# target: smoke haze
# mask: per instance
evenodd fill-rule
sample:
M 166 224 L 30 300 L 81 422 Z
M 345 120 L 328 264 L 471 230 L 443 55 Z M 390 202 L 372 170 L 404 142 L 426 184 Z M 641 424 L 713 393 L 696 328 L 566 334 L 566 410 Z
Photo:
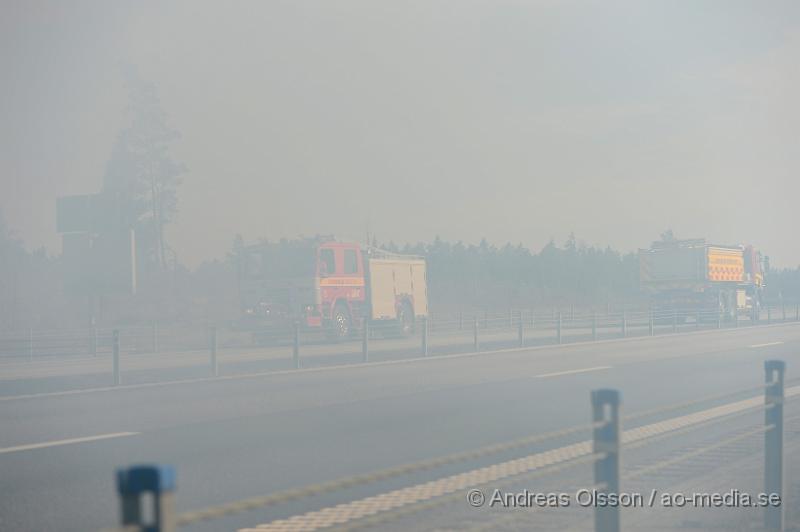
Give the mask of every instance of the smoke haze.
M 0 26 L 2 179 L 0 206 L 11 229 L 31 247 L 43 245 L 58 254 L 61 243 L 55 229 L 55 197 L 99 190 L 115 137 L 126 124 L 127 95 L 120 65 L 131 64 L 156 87 L 172 126 L 183 134 L 172 151 L 189 169 L 179 190 L 178 218 L 166 234 L 180 261 L 190 265 L 225 254 L 237 232 L 247 240 L 327 233 L 362 239 L 368 229 L 382 241 L 429 241 L 437 234 L 446 240 L 517 242 L 538 249 L 552 237 L 561 243 L 572 231 L 587 242 L 627 250 L 646 246 L 668 227 L 680 237 L 705 237 L 714 242 L 756 244 L 780 267 L 800 264 L 800 248 L 793 237 L 798 186 L 800 113 L 800 5 L 793 2 L 752 3 L 746 2 L 484 2 L 176 2 L 172 3 L 30 2 L 6 5 Z

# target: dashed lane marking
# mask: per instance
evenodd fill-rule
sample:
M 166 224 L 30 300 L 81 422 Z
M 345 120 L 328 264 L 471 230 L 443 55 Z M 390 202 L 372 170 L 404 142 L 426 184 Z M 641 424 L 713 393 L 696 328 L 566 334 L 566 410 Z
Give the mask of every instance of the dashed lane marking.
M 113 433 L 59 440 L 30 444 L 21 445 L 10 447 L 0 448 L 0 454 L 4 454 L 9 453 L 39 449 L 73 444 L 84 443 L 103 440 L 117 438 L 132 436 L 140 434 L 137 432 L 120 432 Z
M 752 348 L 757 348 L 781 345 L 785 343 L 781 341 L 774 341 L 776 342 L 771 342 L 759 344 L 750 345 L 749 347 Z
M 590 372 L 612 369 L 612 366 L 596 366 L 598 367 L 593 367 L 571 370 L 542 374 L 535 376 L 538 378 L 546 378 L 569 375 Z

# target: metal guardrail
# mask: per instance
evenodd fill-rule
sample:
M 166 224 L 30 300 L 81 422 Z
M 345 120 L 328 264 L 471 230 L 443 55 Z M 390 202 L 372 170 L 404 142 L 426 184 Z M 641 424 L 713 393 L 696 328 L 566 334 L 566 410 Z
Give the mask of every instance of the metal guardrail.
M 169 369 L 199 367 L 205 358 L 210 377 L 220 376 L 225 365 L 236 363 L 236 351 L 253 353 L 248 362 L 259 361 L 259 350 L 272 351 L 286 349 L 289 367 L 297 369 L 320 364 L 320 345 L 332 346 L 325 355 L 350 354 L 346 363 L 368 362 L 399 356 L 430 356 L 538 346 L 687 332 L 703 329 L 732 329 L 748 324 L 800 321 L 800 304 L 793 316 L 783 311 L 774 317 L 770 306 L 763 310 L 760 322 L 750 316 L 727 320 L 720 312 L 679 310 L 656 312 L 651 310 L 639 311 L 634 310 L 611 314 L 560 312 L 537 314 L 531 311 L 515 310 L 500 314 L 480 313 L 436 316 L 417 320 L 414 337 L 406 338 L 380 327 L 368 324 L 346 341 L 332 344 L 323 330 L 306 330 L 295 324 L 287 328 L 259 332 L 259 340 L 267 345 L 256 347 L 241 347 L 243 333 L 216 326 L 172 329 L 158 326 L 117 329 L 93 329 L 58 332 L 26 333 L 27 346 L 21 346 L 19 336 L 0 335 L 0 359 L 10 344 L 19 360 L 52 360 L 43 353 L 82 352 L 96 358 L 111 357 L 111 380 L 114 385 L 122 384 L 126 369 L 158 370 L 160 362 L 183 354 L 196 356 Z M 280 361 L 273 351 L 262 360 Z M 136 356 L 143 362 L 127 366 Z M 278 369 L 287 369 L 276 362 Z M 354 357 L 360 349 L 360 357 Z
M 351 530 L 378 525 L 408 514 L 431 508 L 463 496 L 466 488 L 471 488 L 468 498 L 480 487 L 551 474 L 579 464 L 592 463 L 594 478 L 590 487 L 607 500 L 620 495 L 622 482 L 637 478 L 757 435 L 764 434 L 764 492 L 784 502 L 783 452 L 785 382 L 785 362 L 771 359 L 764 363 L 765 385 L 708 397 L 626 417 L 621 416 L 622 395 L 617 389 L 599 389 L 591 392 L 591 424 L 564 429 L 370 473 L 233 502 L 177 515 L 174 508 L 175 472 L 170 466 L 149 465 L 124 468 L 117 472 L 117 487 L 120 505 L 120 530 L 155 532 L 173 532 L 179 527 L 224 516 L 428 470 L 451 464 L 485 457 L 591 430 L 591 441 L 573 444 L 495 465 L 428 483 L 423 495 L 400 504 L 378 506 L 344 518 L 329 517 L 315 521 L 321 528 L 339 524 L 339 529 Z M 622 432 L 622 422 L 755 391 L 764 391 L 764 402 L 762 406 L 750 399 L 713 408 L 713 422 L 761 410 L 765 412 L 763 425 L 644 467 L 625 475 L 621 473 L 620 456 L 628 449 L 653 443 L 663 437 L 708 426 L 694 414 Z M 617 532 L 621 530 L 619 505 L 594 505 L 594 532 Z M 783 531 L 785 504 L 771 504 L 764 507 L 764 527 L 770 531 Z M 275 527 L 290 530 L 291 522 L 284 520 Z M 497 522 L 493 522 L 476 528 L 490 530 Z M 518 518 L 512 515 L 496 520 L 504 522 Z M 144 523 L 146 514 L 152 516 L 151 522 Z M 431 488 L 432 484 L 443 485 L 444 489 Z M 260 525 L 259 529 L 270 529 L 270 525 Z M 152 507 L 145 508 L 147 497 Z M 352 503 L 365 503 L 366 499 Z
M 784 303 L 762 307 L 758 321 L 748 315 L 737 315 L 735 320 L 713 310 L 697 311 L 690 309 L 655 311 L 644 309 L 633 309 L 615 312 L 555 311 L 544 312 L 518 308 L 500 312 L 479 311 L 432 314 L 424 323 L 430 335 L 461 334 L 473 333 L 476 328 L 480 337 L 490 332 L 507 331 L 529 333 L 544 330 L 551 331 L 557 343 L 560 336 L 564 340 L 575 330 L 591 331 L 591 338 L 604 334 L 628 335 L 629 329 L 684 330 L 692 327 L 732 327 L 761 321 L 765 323 L 800 321 L 800 303 L 788 306 Z M 168 325 L 155 322 L 144 326 L 102 327 L 64 330 L 31 328 L 13 331 L 0 331 L 0 358 L 30 359 L 72 355 L 92 355 L 99 356 L 111 354 L 113 330 L 119 330 L 123 340 L 122 349 L 127 353 L 165 353 L 203 350 L 207 347 L 212 326 L 220 333 L 220 346 L 224 348 L 241 348 L 252 347 L 253 341 L 274 346 L 293 345 L 295 333 L 293 326 L 265 329 L 257 331 L 244 331 L 218 325 Z M 313 344 L 331 342 L 325 331 L 300 328 L 297 332 L 301 344 Z M 371 339 L 396 338 L 387 328 L 376 325 L 370 331 Z M 423 323 L 419 322 L 417 334 L 421 334 Z

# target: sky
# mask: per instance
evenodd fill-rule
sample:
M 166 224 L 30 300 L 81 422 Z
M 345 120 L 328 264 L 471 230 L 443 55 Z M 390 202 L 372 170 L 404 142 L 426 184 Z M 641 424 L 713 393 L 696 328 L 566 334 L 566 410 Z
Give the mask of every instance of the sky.
M 669 227 L 679 237 L 704 237 L 716 243 L 754 243 L 778 266 L 800 266 L 800 246 L 796 234 L 800 179 L 800 2 L 675 1 L 336 1 L 204 2 L 0 1 L 0 208 L 7 224 L 29 246 L 60 253 L 60 237 L 54 229 L 57 196 L 98 192 L 115 137 L 129 119 L 121 64 L 135 65 L 141 77 L 155 84 L 171 125 L 182 134 L 171 154 L 189 168 L 179 189 L 179 213 L 166 235 L 179 260 L 190 267 L 227 253 L 237 232 L 247 241 L 323 233 L 362 240 L 367 231 L 382 241 L 432 241 L 436 235 L 449 241 L 511 243 L 539 249 L 552 238 L 561 244 L 571 232 L 586 243 L 630 251 L 647 246 Z

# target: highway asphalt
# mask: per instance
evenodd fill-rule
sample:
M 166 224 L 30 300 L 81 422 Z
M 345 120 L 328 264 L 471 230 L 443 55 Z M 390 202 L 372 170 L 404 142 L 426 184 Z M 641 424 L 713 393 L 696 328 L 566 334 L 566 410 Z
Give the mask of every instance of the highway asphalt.
M 763 361 L 773 357 L 787 361 L 787 379 L 800 375 L 800 325 L 778 325 L 484 353 L 388 361 L 340 367 L 319 367 L 307 370 L 125 387 L 0 397 L 0 530 L 94 530 L 115 524 L 118 510 L 114 484 L 114 468 L 131 463 L 152 462 L 173 464 L 178 470 L 177 507 L 184 511 L 462 451 L 520 437 L 588 423 L 590 389 L 613 387 L 622 390 L 625 415 L 711 395 L 759 386 L 763 381 Z M 192 528 L 198 530 L 227 530 L 246 527 L 474 467 L 473 463 L 396 479 L 268 509 L 251 511 Z

